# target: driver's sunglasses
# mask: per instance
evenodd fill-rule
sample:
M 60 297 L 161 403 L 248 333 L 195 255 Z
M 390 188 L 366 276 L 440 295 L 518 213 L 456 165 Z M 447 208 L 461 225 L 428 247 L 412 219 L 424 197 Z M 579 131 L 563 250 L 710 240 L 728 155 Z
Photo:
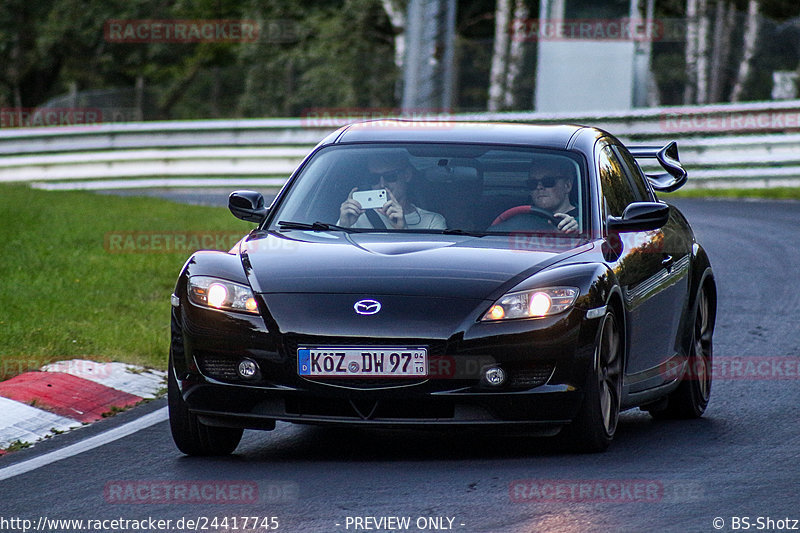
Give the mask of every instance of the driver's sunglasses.
M 551 188 L 555 186 L 558 178 L 554 177 L 546 177 L 539 179 L 529 179 L 528 184 L 529 188 L 534 189 L 538 188 L 540 183 L 545 188 Z
M 399 180 L 405 169 L 404 168 L 401 168 L 381 173 L 370 173 L 370 182 L 373 184 L 377 184 L 381 182 L 381 178 L 386 183 L 393 183 Z

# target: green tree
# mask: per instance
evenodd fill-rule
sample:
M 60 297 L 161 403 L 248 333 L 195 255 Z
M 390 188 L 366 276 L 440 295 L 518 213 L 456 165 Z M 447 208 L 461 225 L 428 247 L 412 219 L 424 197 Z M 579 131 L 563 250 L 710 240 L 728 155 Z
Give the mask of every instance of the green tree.
M 260 20 L 263 29 L 275 26 L 286 28 L 286 34 L 272 35 L 267 30 L 256 45 L 241 47 L 240 62 L 246 67 L 245 88 L 240 100 L 240 113 L 247 116 L 297 116 L 311 108 L 345 108 L 390 107 L 395 106 L 394 87 L 398 74 L 394 59 L 394 33 L 385 11 L 378 0 L 345 0 L 322 2 L 299 2 L 288 5 L 283 2 L 253 2 L 247 11 L 248 17 Z

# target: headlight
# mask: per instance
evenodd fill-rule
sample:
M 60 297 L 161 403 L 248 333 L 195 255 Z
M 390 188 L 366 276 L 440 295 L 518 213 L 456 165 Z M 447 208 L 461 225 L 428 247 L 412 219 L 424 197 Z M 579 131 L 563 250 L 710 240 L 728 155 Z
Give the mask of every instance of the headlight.
M 552 287 L 508 293 L 495 302 L 480 320 L 485 321 L 494 321 L 510 319 L 543 317 L 560 313 L 566 311 L 573 305 L 579 294 L 579 289 L 572 287 Z
M 249 287 L 229 281 L 206 276 L 193 276 L 189 278 L 187 287 L 189 299 L 196 304 L 214 309 L 258 314 L 258 307 L 254 295 Z

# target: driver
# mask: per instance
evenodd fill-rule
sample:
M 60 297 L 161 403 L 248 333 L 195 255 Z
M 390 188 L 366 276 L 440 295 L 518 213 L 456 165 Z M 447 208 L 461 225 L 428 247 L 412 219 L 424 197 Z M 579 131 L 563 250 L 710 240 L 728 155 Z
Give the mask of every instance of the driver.
M 387 229 L 447 229 L 445 218 L 440 214 L 422 209 L 412 204 L 409 195 L 409 183 L 413 176 L 414 171 L 406 158 L 399 154 L 389 153 L 382 156 L 369 158 L 368 165 L 370 189 L 387 189 L 388 201 L 380 208 L 374 210 Z M 356 187 L 350 191 L 347 199 L 340 205 L 340 215 L 337 224 L 344 227 L 365 228 L 373 228 L 367 212 L 357 200 L 353 199 L 353 193 L 360 189 Z
M 565 159 L 538 164 L 534 163 L 529 172 L 528 186 L 531 190 L 531 199 L 534 206 L 553 213 L 554 217 L 560 219 L 557 228 L 564 233 L 579 233 L 579 225 L 577 220 L 578 210 L 570 201 L 570 196 L 575 180 L 575 170 L 573 164 Z

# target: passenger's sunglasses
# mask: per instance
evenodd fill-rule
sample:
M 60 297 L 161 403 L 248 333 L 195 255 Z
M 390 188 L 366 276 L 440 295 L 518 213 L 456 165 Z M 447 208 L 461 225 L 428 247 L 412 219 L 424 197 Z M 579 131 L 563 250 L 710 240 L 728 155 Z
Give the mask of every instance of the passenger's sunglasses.
M 534 189 L 538 188 L 540 183 L 544 188 L 551 188 L 555 186 L 558 178 L 554 177 L 546 177 L 539 179 L 529 179 L 528 184 L 529 188 Z
M 370 173 L 370 183 L 375 184 L 380 183 L 381 179 L 387 183 L 393 183 L 397 181 L 404 172 L 405 168 L 401 168 L 381 173 Z

